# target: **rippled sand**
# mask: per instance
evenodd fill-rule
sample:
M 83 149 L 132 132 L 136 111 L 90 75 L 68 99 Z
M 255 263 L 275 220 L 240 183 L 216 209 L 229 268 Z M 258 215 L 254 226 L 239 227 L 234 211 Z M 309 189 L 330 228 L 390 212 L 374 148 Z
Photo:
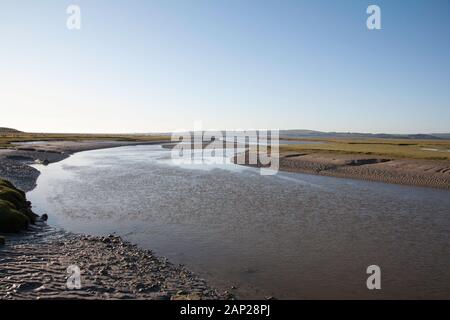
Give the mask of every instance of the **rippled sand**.
M 182 266 L 174 266 L 165 259 L 154 256 L 151 251 L 139 249 L 134 245 L 124 242 L 118 237 L 113 236 L 103 237 L 95 237 L 75 235 L 53 230 L 41 225 L 42 230 L 33 230 L 24 236 L 9 238 L 6 245 L 0 247 L 0 299 L 156 299 L 160 300 L 179 299 L 210 299 L 227 298 L 227 294 L 220 294 L 206 285 L 205 281 L 192 274 Z M 67 271 L 69 265 L 77 265 L 81 271 L 81 289 L 69 290 L 66 284 L 67 280 L 70 275 Z
M 326 154 L 311 154 L 309 155 L 288 156 L 280 158 L 280 169 L 287 171 L 317 174 L 336 177 L 357 179 L 390 183 L 408 185 L 431 187 L 445 189 L 450 189 L 450 161 L 405 159 L 385 159 L 380 157 L 352 155 Z

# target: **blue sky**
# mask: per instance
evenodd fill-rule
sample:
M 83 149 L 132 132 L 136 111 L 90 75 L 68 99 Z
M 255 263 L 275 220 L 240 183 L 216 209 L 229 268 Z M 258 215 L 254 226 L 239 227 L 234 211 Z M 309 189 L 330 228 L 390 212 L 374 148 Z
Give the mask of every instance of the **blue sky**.
M 48 132 L 148 132 L 192 129 L 195 121 L 201 121 L 204 129 L 311 129 L 329 131 L 408 133 L 450 132 L 450 0 L 389 1 L 341 0 L 306 1 L 270 0 L 189 0 L 121 1 L 107 0 L 35 1 L 7 0 L 0 3 L 0 125 L 29 131 Z M 66 7 L 71 4 L 80 5 L 82 17 L 82 30 L 70 32 L 66 27 Z M 382 30 L 369 31 L 366 27 L 366 9 L 369 4 L 380 5 L 382 17 Z

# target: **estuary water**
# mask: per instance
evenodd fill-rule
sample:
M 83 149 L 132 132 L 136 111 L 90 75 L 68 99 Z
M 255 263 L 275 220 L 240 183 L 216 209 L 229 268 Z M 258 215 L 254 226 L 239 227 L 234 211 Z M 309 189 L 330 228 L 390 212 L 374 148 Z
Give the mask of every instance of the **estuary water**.
M 36 165 L 42 173 L 38 180 L 36 188 L 27 195 L 33 204 L 34 211 L 40 214 L 47 213 L 51 225 L 78 233 L 100 235 L 115 233 L 126 240 L 148 249 L 176 264 L 183 264 L 219 288 L 233 292 L 240 298 L 263 298 L 271 296 L 282 299 L 349 298 L 450 298 L 450 191 L 284 172 L 271 176 L 261 176 L 258 169 L 234 165 L 228 161 L 216 162 L 228 158 L 212 157 L 205 163 L 187 164 L 171 161 L 171 151 L 158 146 L 134 146 L 77 153 L 66 160 L 46 166 Z M 381 290 L 367 290 L 367 268 L 372 264 L 381 268 Z

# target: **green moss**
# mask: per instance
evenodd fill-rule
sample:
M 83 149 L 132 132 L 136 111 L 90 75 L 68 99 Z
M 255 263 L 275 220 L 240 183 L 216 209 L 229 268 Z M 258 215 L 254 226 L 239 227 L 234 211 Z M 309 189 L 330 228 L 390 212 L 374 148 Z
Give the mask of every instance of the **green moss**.
M 0 180 L 0 187 L 6 187 L 14 189 L 14 185 L 8 181 L 1 179 Z
M 24 192 L 16 188 L 8 181 L 0 179 L 0 232 L 7 233 L 16 233 L 27 228 L 30 223 L 34 223 L 37 216 L 32 212 L 29 204 L 26 199 Z
M 0 187 L 0 199 L 4 200 L 9 202 L 15 206 L 15 209 L 20 209 L 27 208 L 28 206 L 25 197 L 17 190 L 5 187 Z

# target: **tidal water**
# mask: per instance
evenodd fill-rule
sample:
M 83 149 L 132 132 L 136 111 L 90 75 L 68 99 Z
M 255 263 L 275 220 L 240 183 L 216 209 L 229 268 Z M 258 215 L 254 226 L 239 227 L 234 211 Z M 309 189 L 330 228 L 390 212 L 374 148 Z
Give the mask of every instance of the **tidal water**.
M 214 162 L 221 157 L 211 158 L 206 163 L 186 164 L 171 161 L 171 152 L 158 146 L 136 146 L 82 152 L 74 155 L 64 161 L 46 166 L 36 166 L 42 173 L 37 182 L 38 186 L 27 194 L 38 214 L 48 213 L 50 225 L 78 233 L 100 235 L 115 233 L 127 240 L 167 258 L 173 263 L 185 265 L 217 287 L 236 293 L 239 298 L 264 298 L 270 296 L 283 299 L 348 298 L 450 298 L 450 191 L 283 172 L 273 176 L 261 176 L 258 169 L 237 166 L 227 161 L 219 164 Z M 381 269 L 381 290 L 368 290 L 366 268 L 371 265 L 378 265 Z

